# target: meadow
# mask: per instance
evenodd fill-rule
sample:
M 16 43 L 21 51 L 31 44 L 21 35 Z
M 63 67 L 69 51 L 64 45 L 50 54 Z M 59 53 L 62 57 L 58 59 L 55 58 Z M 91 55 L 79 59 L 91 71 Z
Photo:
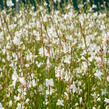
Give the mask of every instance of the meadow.
M 81 9 L 80 13 L 76 12 L 73 7 L 69 3 L 65 8 L 64 14 L 59 10 L 53 10 L 49 13 L 45 7 L 46 3 L 44 5 L 39 7 L 35 12 L 33 7 L 26 9 L 25 10 L 22 6 L 19 10 L 19 12 L 15 12 L 13 16 L 13 10 L 10 8 L 7 13 L 5 9 L 0 12 L 0 109 L 109 109 L 109 18 L 107 10 L 97 12 L 93 12 L 94 7 L 90 7 L 86 13 L 82 9 L 82 5 L 79 6 Z

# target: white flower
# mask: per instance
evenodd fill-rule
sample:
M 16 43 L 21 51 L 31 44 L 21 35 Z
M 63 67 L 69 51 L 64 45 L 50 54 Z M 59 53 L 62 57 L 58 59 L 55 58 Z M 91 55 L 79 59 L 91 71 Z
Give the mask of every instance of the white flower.
M 82 102 L 82 97 L 80 97 L 80 105 Z
M 15 45 L 19 45 L 20 43 L 20 39 L 15 36 L 13 40 L 13 42 Z
M 32 60 L 32 53 L 26 55 L 26 60 L 28 61 Z
M 9 107 L 13 106 L 12 105 L 12 100 L 10 100 L 9 103 Z
M 2 106 L 1 102 L 0 105 L 0 109 L 4 109 Z
M 26 82 L 24 78 L 25 77 L 19 77 L 18 79 L 20 83 L 24 86 L 26 86 Z
M 107 76 L 107 80 L 109 83 L 109 76 Z
M 39 50 L 39 54 L 43 57 L 45 54 L 45 56 L 49 56 L 49 55 L 46 48 L 41 47 Z
M 107 105 L 105 109 L 109 109 L 109 105 Z
M 55 68 L 55 75 L 58 79 L 59 78 L 63 79 L 63 74 L 65 74 L 64 67 L 63 69 L 57 68 Z
M 18 97 L 14 96 L 15 101 L 19 101 L 20 99 L 19 95 L 17 96 Z
M 20 102 L 19 104 L 18 102 L 17 107 L 16 109 L 22 109 L 21 106 Z
M 75 83 L 73 83 L 70 87 L 71 90 L 72 88 L 73 92 L 74 93 L 75 93 L 77 89 L 76 88 Z
M 15 89 L 16 82 L 18 78 L 17 72 L 15 70 L 13 74 L 12 73 L 12 77 L 13 83 L 12 84 Z
M 109 103 L 109 99 L 107 98 L 105 98 L 104 102 L 107 103 Z
M 48 3 L 44 2 L 44 6 L 47 6 L 47 4 Z
M 12 0 L 7 0 L 7 6 L 8 6 L 10 7 L 15 5 L 13 3 Z
M 3 32 L 0 32 L 0 40 L 3 40 Z
M 39 86 L 39 91 L 40 93 L 43 89 L 43 87 L 41 83 Z
M 33 87 L 35 87 L 37 85 L 35 79 L 33 79 L 32 82 Z
M 66 72 L 65 77 L 65 81 L 68 81 L 70 77 L 69 76 Z
M 94 106 L 92 109 L 96 109 Z
M 82 66 L 81 66 L 83 70 L 85 70 L 86 71 L 88 67 L 88 66 L 87 62 L 82 62 Z
M 6 49 L 4 47 L 2 50 L 3 54 L 7 53 L 6 52 Z
M 67 56 L 65 56 L 64 62 L 70 64 L 71 58 L 71 56 L 69 55 Z
M 100 25 L 100 30 L 104 30 L 106 28 L 105 25 Z
M 101 100 L 100 96 L 98 99 L 97 97 L 97 101 L 100 101 Z
M 54 86 L 54 84 L 53 79 L 46 79 L 46 84 L 47 88 L 49 86 Z
M 50 59 L 48 57 L 47 62 L 47 66 L 49 70 L 51 64 L 50 63 Z
M 54 0 L 55 4 L 57 0 Z
M 56 104 L 56 105 L 60 106 L 58 105 L 64 106 L 63 102 L 64 104 L 64 100 L 60 100 L 59 98 Z
M 98 69 L 95 74 L 94 74 L 97 78 L 101 80 L 102 71 L 101 73 Z
M 25 67 L 29 67 L 30 65 L 29 64 L 25 64 Z
M 47 96 L 44 102 L 42 103 L 46 105 L 49 103 L 47 98 Z
M 40 10 L 43 10 L 43 7 L 41 6 L 39 6 Z
M 97 8 L 97 6 L 93 4 L 92 7 L 93 8 Z
M 69 94 L 68 96 L 67 92 L 64 92 L 65 95 L 68 101 L 69 98 Z
M 102 89 L 102 95 L 106 95 L 108 93 L 106 89 Z
M 25 102 L 28 104 L 29 100 L 28 97 Z

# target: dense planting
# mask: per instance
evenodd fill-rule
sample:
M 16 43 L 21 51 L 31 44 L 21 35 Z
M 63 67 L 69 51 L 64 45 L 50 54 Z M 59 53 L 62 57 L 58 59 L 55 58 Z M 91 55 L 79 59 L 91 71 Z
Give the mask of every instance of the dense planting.
M 47 10 L 43 7 L 41 7 L 35 12 L 31 9 L 26 10 L 20 9 L 19 13 L 12 15 L 10 9 L 7 15 L 5 10 L 0 12 L 0 109 L 24 109 L 22 108 L 29 109 L 109 109 L 109 19 L 105 12 L 94 13 L 91 7 L 88 13 L 84 13 L 82 12 L 79 14 L 75 12 L 72 6 L 68 5 L 65 10 L 64 14 L 59 11 L 52 11 L 49 15 Z

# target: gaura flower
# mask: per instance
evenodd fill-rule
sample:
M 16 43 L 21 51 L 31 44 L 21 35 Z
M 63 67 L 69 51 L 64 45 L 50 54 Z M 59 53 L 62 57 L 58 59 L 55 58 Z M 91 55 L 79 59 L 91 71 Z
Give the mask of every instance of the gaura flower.
M 7 0 L 7 6 L 11 7 L 14 6 L 13 2 L 11 1 L 13 0 Z
M 1 103 L 0 104 L 0 109 L 4 109 Z
M 24 78 L 25 77 L 19 77 L 18 79 L 20 83 L 24 86 L 26 86 L 26 82 Z
M 53 88 L 54 84 L 53 79 L 46 79 L 46 86 L 49 87 L 47 86 L 52 86 Z
M 97 78 L 101 80 L 102 71 L 101 73 L 98 69 L 95 74 L 94 74 Z
M 60 106 L 58 105 L 64 106 L 63 102 L 64 104 L 64 100 L 60 100 L 59 98 L 56 104 L 56 105 Z
M 109 99 L 107 98 L 105 98 L 104 102 L 107 103 L 109 103 Z

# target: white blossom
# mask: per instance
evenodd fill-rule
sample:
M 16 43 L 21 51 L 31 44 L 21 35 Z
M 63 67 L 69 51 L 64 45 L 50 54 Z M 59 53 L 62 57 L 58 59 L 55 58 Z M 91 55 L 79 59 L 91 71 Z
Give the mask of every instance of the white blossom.
M 61 106 L 59 105 L 64 106 L 64 100 L 57 99 L 59 100 L 57 101 L 56 105 Z
M 18 102 L 17 107 L 16 109 L 22 109 L 22 106 L 20 102 L 19 104 Z
M 19 45 L 20 43 L 20 39 L 15 36 L 13 40 L 13 42 L 15 45 Z
M 0 104 L 0 109 L 4 109 L 1 103 Z
M 109 103 L 109 99 L 107 98 L 105 98 L 104 102 L 107 103 Z
M 15 89 L 15 87 L 16 83 L 18 79 L 18 76 L 16 71 L 16 69 L 12 75 L 13 84 L 12 82 L 12 84 Z
M 7 0 L 7 6 L 11 7 L 14 6 L 13 2 L 11 1 L 13 0 Z
M 25 77 L 19 77 L 18 79 L 20 83 L 24 86 L 26 86 L 26 82 L 24 78 Z
M 109 83 L 109 76 L 107 76 L 107 80 Z
M 75 83 L 73 83 L 72 85 L 71 83 L 70 89 L 74 90 L 73 91 L 73 93 L 75 93 L 77 89 L 75 85 Z
M 98 70 L 96 70 L 96 73 L 94 74 L 100 81 L 101 79 L 102 72 L 101 72 Z
M 12 100 L 10 100 L 9 103 L 9 107 L 13 106 L 12 105 Z
M 45 56 L 49 56 L 47 49 L 45 47 L 41 47 L 39 50 L 40 57 L 41 55 L 42 57 Z
M 80 105 L 82 102 L 82 97 L 80 97 Z
M 46 87 L 52 86 L 53 88 L 54 84 L 52 77 L 51 79 L 46 79 Z

